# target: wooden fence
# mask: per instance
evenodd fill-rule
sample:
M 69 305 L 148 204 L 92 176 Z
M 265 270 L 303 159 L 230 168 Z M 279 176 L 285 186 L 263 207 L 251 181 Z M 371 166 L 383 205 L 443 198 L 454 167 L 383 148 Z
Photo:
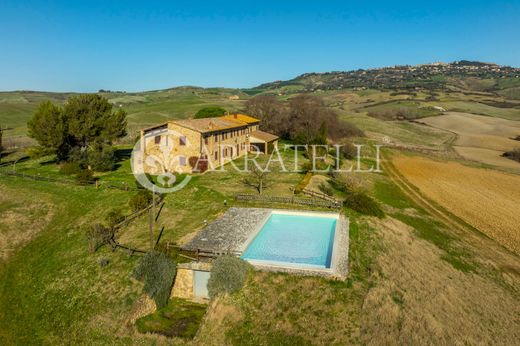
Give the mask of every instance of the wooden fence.
M 153 207 L 153 201 L 152 203 L 143 209 L 137 211 L 124 217 L 122 221 L 112 227 L 116 231 L 121 228 L 126 226 L 132 221 L 144 214 L 148 211 Z M 161 196 L 156 197 L 155 205 L 159 211 L 162 209 L 162 205 L 161 205 L 164 199 L 164 195 L 159 195 Z M 154 218 L 158 217 L 154 214 Z
M 329 201 L 341 204 L 342 202 L 338 200 L 337 200 L 331 196 L 328 195 L 321 192 L 310 190 L 305 188 L 301 191 L 303 194 Z
M 266 203 L 270 203 L 293 204 L 311 206 L 330 208 L 341 208 L 343 204 L 339 201 L 333 201 L 316 198 L 304 198 L 292 196 L 288 197 L 284 196 L 258 195 L 254 194 L 237 194 L 234 198 L 238 201 L 246 201 Z

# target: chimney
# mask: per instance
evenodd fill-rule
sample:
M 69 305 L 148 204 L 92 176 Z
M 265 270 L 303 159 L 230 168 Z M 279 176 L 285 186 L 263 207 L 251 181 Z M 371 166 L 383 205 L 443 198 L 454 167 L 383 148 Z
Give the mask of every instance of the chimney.
M 235 119 L 238 119 L 238 114 L 235 113 L 234 116 Z

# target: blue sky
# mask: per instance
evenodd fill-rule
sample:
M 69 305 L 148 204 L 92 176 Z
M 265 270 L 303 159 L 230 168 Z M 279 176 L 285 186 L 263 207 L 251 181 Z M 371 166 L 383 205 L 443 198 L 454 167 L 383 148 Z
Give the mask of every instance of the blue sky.
M 466 59 L 492 62 L 520 67 L 520 2 L 456 1 L 317 1 L 214 1 L 208 2 L 180 1 L 21 1 L 1 0 L 0 8 L 0 90 L 95 91 L 99 89 L 134 91 L 159 89 L 182 85 L 248 87 L 275 80 L 292 78 L 304 72 L 317 72 Z

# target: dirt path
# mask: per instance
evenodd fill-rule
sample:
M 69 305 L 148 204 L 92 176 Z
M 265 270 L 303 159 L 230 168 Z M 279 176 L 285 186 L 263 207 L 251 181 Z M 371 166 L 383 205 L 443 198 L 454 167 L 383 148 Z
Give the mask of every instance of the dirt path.
M 475 248 L 478 253 L 488 260 L 493 262 L 502 270 L 517 275 L 520 279 L 520 258 L 477 229 L 469 225 L 446 210 L 427 199 L 417 188 L 406 180 L 397 170 L 391 161 L 391 157 L 385 155 L 382 165 L 383 169 L 389 177 L 408 197 L 429 214 L 445 224 L 444 225 L 462 238 L 466 242 Z

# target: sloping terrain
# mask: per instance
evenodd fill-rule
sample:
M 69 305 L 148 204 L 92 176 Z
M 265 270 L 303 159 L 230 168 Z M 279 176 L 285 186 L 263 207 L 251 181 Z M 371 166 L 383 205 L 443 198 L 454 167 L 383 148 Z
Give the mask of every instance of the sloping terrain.
M 444 115 L 420 119 L 423 122 L 434 127 L 456 133 L 458 136 L 454 148 L 461 156 L 467 159 L 501 167 L 515 169 L 520 171 L 520 164 L 514 161 L 500 156 L 505 152 L 520 146 L 520 142 L 512 139 L 520 134 L 520 121 L 514 121 L 493 117 L 489 117 L 465 113 L 449 112 Z
M 520 220 L 520 176 L 500 172 L 488 169 L 475 168 L 452 162 L 434 160 L 416 156 L 403 156 L 394 157 L 393 162 L 398 171 L 411 183 L 415 186 L 426 196 L 466 222 L 497 241 L 509 249 L 520 255 L 520 234 L 519 230 Z

